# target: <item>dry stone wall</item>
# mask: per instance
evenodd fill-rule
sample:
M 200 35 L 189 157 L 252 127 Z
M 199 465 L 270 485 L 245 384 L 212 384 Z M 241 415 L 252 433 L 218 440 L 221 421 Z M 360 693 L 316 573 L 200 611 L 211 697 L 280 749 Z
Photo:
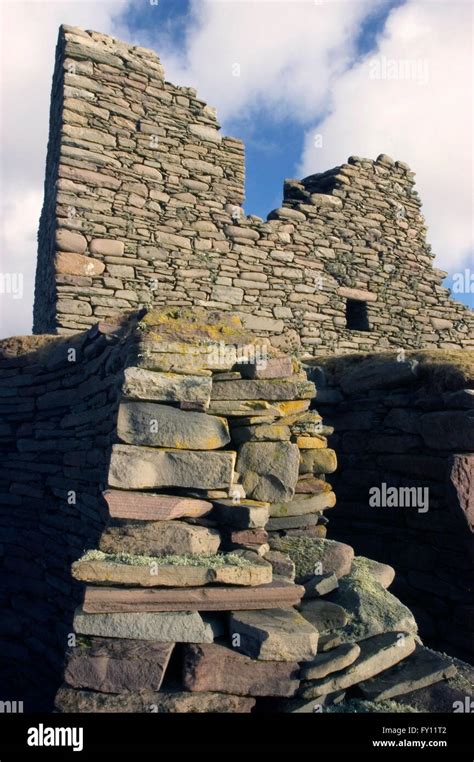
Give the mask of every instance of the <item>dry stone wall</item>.
M 100 489 L 105 483 L 121 382 L 121 370 L 125 364 L 123 336 L 98 326 L 68 338 L 55 336 L 19 337 L 0 341 L 0 406 L 2 421 L 0 432 L 2 463 L 0 474 L 0 522 L 1 532 L 0 577 L 1 622 L 0 626 L 1 664 L 1 701 L 23 701 L 24 711 L 44 710 L 50 707 L 61 673 L 63 656 L 72 627 L 73 611 L 81 597 L 80 585 L 71 578 L 70 565 L 100 534 L 105 514 Z
M 329 443 L 337 452 L 338 468 L 331 478 L 338 496 L 338 507 L 331 527 L 334 537 L 354 545 L 357 552 L 394 565 L 397 570 L 394 592 L 415 612 L 422 635 L 438 647 L 472 661 L 474 636 L 472 600 L 474 585 L 474 453 L 474 431 L 472 362 L 460 352 L 457 358 L 437 352 L 407 355 L 405 361 L 397 362 L 395 356 L 377 359 L 360 356 L 349 362 L 344 359 L 325 362 L 312 372 L 319 390 L 315 403 L 318 410 L 335 429 Z
M 356 157 L 328 172 L 285 182 L 282 208 L 272 211 L 266 220 L 244 213 L 244 147 L 240 140 L 221 136 L 214 110 L 198 99 L 195 90 L 170 84 L 155 53 L 99 34 L 65 26 L 60 29 L 53 85 L 44 206 L 40 226 L 34 321 L 34 332 L 76 332 L 104 319 L 112 319 L 125 310 L 146 306 L 196 306 L 238 312 L 249 328 L 285 347 L 312 354 L 323 348 L 328 351 L 379 350 L 387 346 L 460 348 L 474 345 L 472 312 L 452 300 L 441 284 L 444 274 L 434 268 L 412 170 L 404 163 L 381 154 L 376 161 Z

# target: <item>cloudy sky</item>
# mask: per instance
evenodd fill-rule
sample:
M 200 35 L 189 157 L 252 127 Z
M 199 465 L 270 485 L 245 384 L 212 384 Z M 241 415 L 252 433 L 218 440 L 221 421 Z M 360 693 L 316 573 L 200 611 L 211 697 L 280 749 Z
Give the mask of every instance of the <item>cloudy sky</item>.
M 167 80 L 196 87 L 200 96 L 217 109 L 224 133 L 244 139 L 247 151 L 246 212 L 264 216 L 280 204 L 284 177 L 299 177 L 335 166 L 352 154 L 374 158 L 383 152 L 408 163 L 415 170 L 437 266 L 449 272 L 448 287 L 454 274 L 473 268 L 472 25 L 472 4 L 470 0 L 99 0 L 0 0 L 2 28 L 0 68 L 2 101 L 0 121 L 2 150 L 0 308 L 1 336 L 31 332 L 37 228 L 42 201 L 48 126 L 49 98 L 58 25 L 66 23 L 111 34 L 127 41 L 156 49 L 165 67 Z M 473 306 L 474 292 L 456 294 L 457 298 Z

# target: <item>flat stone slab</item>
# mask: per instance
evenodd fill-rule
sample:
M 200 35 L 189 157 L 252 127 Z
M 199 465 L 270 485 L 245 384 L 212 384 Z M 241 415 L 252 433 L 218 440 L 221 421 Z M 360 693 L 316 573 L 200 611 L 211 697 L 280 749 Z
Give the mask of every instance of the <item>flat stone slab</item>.
M 297 662 L 255 660 L 228 647 L 217 644 L 191 645 L 186 647 L 183 669 L 184 685 L 189 691 L 215 691 L 237 695 L 258 696 L 294 696 L 299 686 L 299 666 Z
M 187 375 L 175 373 L 157 372 L 137 367 L 125 368 L 124 375 L 124 382 L 122 388 L 122 392 L 127 398 L 160 402 L 198 402 L 208 406 L 210 399 L 212 383 L 211 377 L 199 375 Z
M 59 712 L 68 713 L 182 713 L 249 713 L 255 704 L 255 698 L 236 696 L 220 693 L 202 692 L 152 691 L 130 692 L 115 695 L 92 691 L 76 690 L 63 685 L 56 694 L 55 707 Z
M 268 380 L 250 379 L 218 381 L 212 384 L 211 400 L 255 400 L 282 401 L 313 398 L 316 393 L 315 385 L 307 379 L 306 374 L 302 373 L 287 379 L 274 379 Z
M 104 612 L 124 612 L 123 616 L 134 616 L 136 612 L 162 612 L 213 611 L 274 609 L 278 607 L 290 607 L 300 602 L 303 590 L 300 586 L 280 581 L 274 581 L 268 584 L 255 587 L 214 587 L 210 586 L 206 587 L 149 589 L 140 588 L 120 589 L 112 587 L 90 586 L 86 588 L 83 606 L 84 611 L 91 615 Z M 188 642 L 212 642 L 212 640 L 193 640 Z
M 308 680 L 325 678 L 329 674 L 340 671 L 352 664 L 360 655 L 361 650 L 359 644 L 344 644 L 333 650 L 328 652 L 316 655 L 313 660 L 302 665 L 301 670 L 301 679 Z
M 188 562 L 182 565 L 176 563 L 163 565 L 150 558 L 150 563 L 146 565 L 141 564 L 133 565 L 133 557 L 125 563 L 114 562 L 115 556 L 107 556 L 102 560 L 87 560 L 87 556 L 72 564 L 72 576 L 78 580 L 100 585 L 116 585 L 134 587 L 199 587 L 209 584 L 225 584 L 249 586 L 267 584 L 272 581 L 272 566 L 254 553 L 250 561 L 236 552 L 226 556 L 231 559 L 235 556 L 235 564 L 230 561 L 224 565 L 212 566 L 212 556 L 207 567 L 204 558 L 199 565 L 192 565 Z M 243 557 L 245 565 L 239 565 Z
M 142 555 L 149 556 L 184 555 L 214 555 L 220 546 L 220 535 L 216 530 L 201 526 L 189 524 L 183 521 L 139 521 L 127 520 L 107 527 L 102 534 L 99 544 L 100 550 L 106 553 Z
M 122 638 L 136 640 L 150 640 L 163 643 L 186 642 L 213 642 L 214 634 L 212 626 L 204 621 L 196 611 L 191 612 L 183 610 L 164 613 L 87 613 L 84 608 L 78 607 L 75 612 L 73 624 L 75 633 L 80 634 L 114 638 Z M 102 588 L 93 588 L 99 592 Z
M 326 574 L 313 576 L 303 584 L 305 590 L 304 599 L 314 599 L 326 595 L 334 590 L 338 588 L 338 581 L 336 576 L 333 572 Z
M 110 486 L 125 489 L 142 489 L 162 487 L 176 487 L 200 489 L 212 489 L 229 488 L 233 480 L 236 453 L 231 451 L 214 452 L 166 449 L 159 449 L 129 445 L 113 445 L 108 478 Z
M 284 502 L 292 499 L 298 478 L 299 462 L 299 451 L 296 445 L 288 442 L 247 442 L 240 446 L 238 456 L 236 469 L 241 476 L 241 481 L 246 494 L 249 498 L 271 502 Z
M 266 526 L 268 531 L 270 532 L 314 526 L 318 525 L 319 518 L 318 514 L 312 514 L 308 513 L 301 516 L 285 516 L 270 518 Z
M 303 600 L 299 607 L 300 614 L 317 629 L 319 633 L 323 633 L 343 627 L 349 621 L 349 614 L 340 606 L 324 599 L 315 599 L 313 600 Z
M 159 691 L 175 644 L 156 643 L 149 641 L 139 641 L 105 638 L 92 638 L 89 646 L 77 645 L 68 651 L 64 678 L 66 683 L 73 688 L 86 689 L 108 693 L 116 693 L 145 690 Z
M 311 449 L 306 449 L 301 453 L 300 472 L 302 474 L 308 473 L 319 474 L 330 474 L 337 470 L 337 457 L 335 451 L 329 448 L 313 448 Z
M 261 441 L 289 441 L 291 437 L 290 430 L 288 426 L 279 425 L 278 423 L 272 424 L 267 424 L 263 423 L 258 425 L 243 426 L 233 427 L 231 432 L 233 444 L 239 444 L 250 441 L 254 442 Z
M 335 494 L 328 485 L 328 489 L 318 494 L 307 495 L 297 494 L 289 502 L 273 502 L 270 506 L 270 517 L 299 516 L 306 514 L 317 513 L 334 506 L 336 502 L 336 498 Z
M 185 497 L 128 491 L 124 490 L 107 490 L 102 493 L 107 503 L 110 517 L 117 519 L 129 519 L 151 521 L 176 519 L 185 517 L 198 518 L 207 514 L 212 510 L 212 503 L 204 500 Z
M 269 506 L 268 502 L 245 499 L 241 500 L 237 503 L 231 499 L 213 500 L 214 509 L 210 517 L 219 523 L 242 529 L 255 529 L 264 528 L 268 522 L 269 514 Z
M 241 611 L 237 613 L 233 612 L 230 617 L 229 630 L 232 643 L 236 642 L 239 635 L 237 648 L 252 657 L 267 661 L 310 661 L 317 652 L 318 632 L 297 611 L 290 609 L 273 609 L 267 611 Z
M 286 553 L 294 561 L 296 569 L 296 581 L 303 582 L 316 574 L 334 573 L 338 579 L 349 574 L 354 556 L 354 550 L 348 545 L 330 540 L 301 536 L 293 537 L 289 536 L 282 538 L 270 538 L 270 548 Z
M 384 671 L 406 658 L 415 650 L 416 644 L 414 637 L 403 633 L 384 633 L 360 642 L 360 653 L 356 660 L 345 669 L 320 680 L 303 681 L 300 688 L 300 695 L 304 698 L 310 699 L 320 695 L 346 689 Z
M 271 417 L 270 420 L 273 420 L 281 415 L 278 407 L 265 400 L 251 400 L 247 401 L 231 400 L 211 400 L 208 412 L 210 414 L 234 418 L 263 417 Z
M 417 625 L 413 615 L 410 610 L 388 591 L 369 573 L 360 571 L 353 571 L 339 580 L 339 586 L 337 590 L 331 593 L 329 597 L 331 601 L 340 605 L 350 614 L 350 622 L 341 630 L 337 631 L 337 644 L 345 642 L 357 642 L 385 632 L 401 632 L 417 634 Z
M 224 446 L 230 441 L 229 429 L 226 419 L 213 416 L 206 413 L 190 411 L 151 402 L 125 401 L 120 404 L 118 412 L 117 425 L 117 435 L 121 441 L 129 444 L 190 450 L 214 450 Z
M 453 663 L 447 658 L 429 649 L 418 645 L 410 657 L 401 663 L 397 664 L 376 677 L 364 680 L 359 687 L 365 697 L 371 700 L 380 701 L 408 693 L 415 690 L 429 686 L 440 681 L 454 676 L 457 670 Z
M 286 378 L 292 375 L 294 371 L 293 360 L 288 354 L 282 356 L 273 358 L 269 357 L 257 363 L 242 364 L 238 366 L 241 374 L 243 378 L 256 379 L 267 379 Z

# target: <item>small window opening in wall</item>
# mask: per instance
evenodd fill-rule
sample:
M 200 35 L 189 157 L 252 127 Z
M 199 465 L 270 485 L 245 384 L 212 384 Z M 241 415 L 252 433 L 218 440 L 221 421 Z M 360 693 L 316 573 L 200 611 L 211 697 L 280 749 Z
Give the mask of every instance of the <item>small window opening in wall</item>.
M 352 299 L 348 299 L 346 305 L 346 328 L 350 330 L 369 331 L 370 329 L 367 310 L 367 302 Z

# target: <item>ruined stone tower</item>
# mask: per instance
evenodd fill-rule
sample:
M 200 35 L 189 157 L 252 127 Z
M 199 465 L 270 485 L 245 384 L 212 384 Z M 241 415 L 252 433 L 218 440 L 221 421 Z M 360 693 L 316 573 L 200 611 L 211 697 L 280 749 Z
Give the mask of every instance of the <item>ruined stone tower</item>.
M 71 333 L 138 307 L 196 305 L 239 312 L 246 326 L 285 346 L 301 345 L 305 355 L 321 351 L 367 351 L 395 347 L 456 348 L 474 346 L 472 313 L 463 305 L 452 301 L 441 283 L 445 274 L 434 268 L 413 174 L 405 163 L 381 155 L 374 161 L 351 156 L 345 164 L 321 174 L 285 182 L 283 206 L 269 214 L 267 221 L 243 214 L 244 184 L 244 147 L 241 141 L 220 134 L 214 110 L 198 99 L 195 90 L 170 84 L 155 53 L 95 32 L 63 26 L 59 35 L 53 84 L 44 204 L 40 227 L 33 331 Z

